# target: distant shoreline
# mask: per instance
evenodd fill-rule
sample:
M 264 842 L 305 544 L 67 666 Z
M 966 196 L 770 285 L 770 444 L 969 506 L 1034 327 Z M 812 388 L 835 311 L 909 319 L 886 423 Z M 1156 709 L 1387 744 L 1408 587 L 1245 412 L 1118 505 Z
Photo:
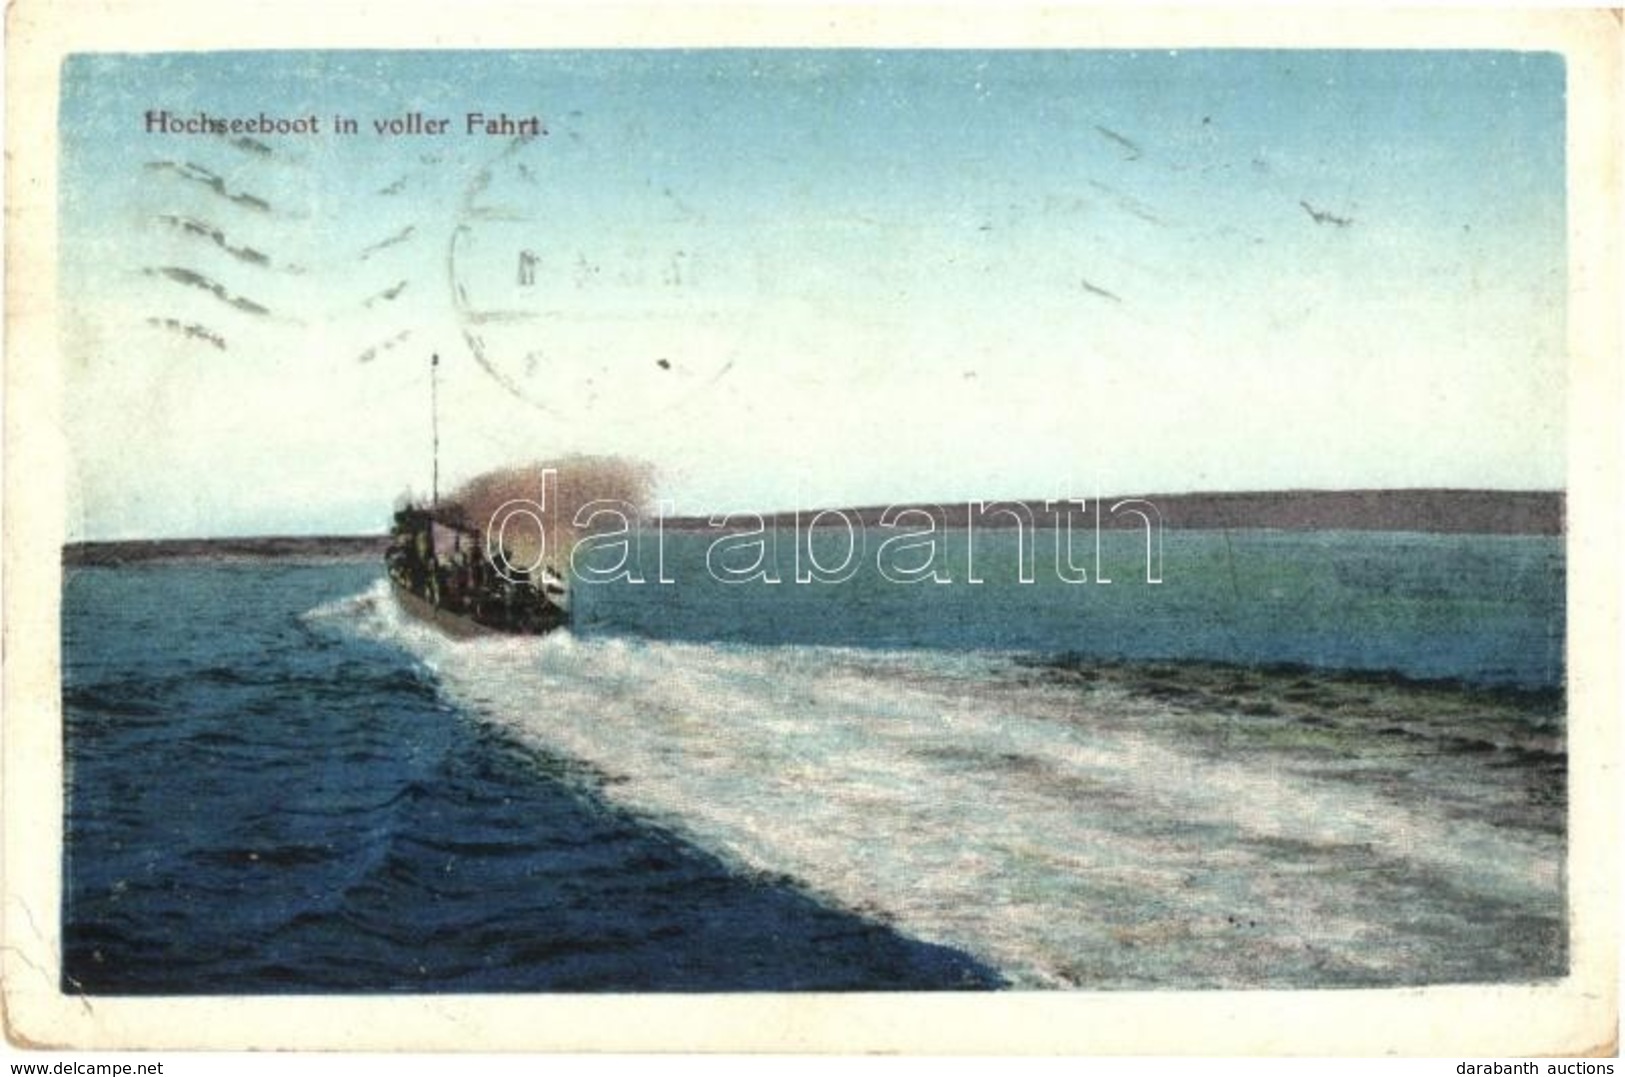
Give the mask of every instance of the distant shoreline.
M 386 535 L 372 536 L 286 536 L 93 541 L 66 544 L 63 549 L 63 565 L 71 567 L 100 566 L 198 560 L 222 562 L 253 562 L 271 560 L 309 561 L 344 561 L 380 559 L 390 541 Z
M 1565 495 L 1559 491 L 1438 490 L 1292 491 L 1162 495 L 1134 495 L 1133 500 L 1154 504 L 1169 530 L 1227 530 L 1358 531 L 1509 535 L 1562 535 L 1565 530 Z M 302 560 L 359 560 L 381 558 L 389 542 L 386 534 L 113 540 L 68 543 L 63 549 L 64 566 L 90 566 L 206 559 L 219 561 Z M 836 525 L 842 512 L 855 524 L 872 528 L 888 508 L 930 510 L 946 528 L 964 528 L 971 513 L 966 502 L 916 502 L 899 505 L 801 511 L 802 526 L 809 526 L 814 516 L 824 513 L 821 525 Z M 1060 516 L 1042 500 L 1009 500 L 986 504 L 1025 506 L 1039 528 L 1055 524 Z M 1101 498 L 1108 513 L 1099 520 L 1103 529 L 1143 528 L 1141 517 L 1126 511 L 1114 517 L 1109 510 L 1124 498 Z M 710 516 L 667 516 L 662 526 L 673 532 L 711 531 Z M 760 514 L 769 527 L 794 527 L 798 513 L 787 511 Z M 977 525 L 989 530 L 1009 529 L 1011 516 L 997 513 Z M 1073 507 L 1074 525 L 1094 527 L 1095 502 L 1091 500 L 1087 514 Z
M 1097 499 L 1107 513 L 1099 523 L 1106 529 L 1139 529 L 1145 522 L 1133 513 L 1111 514 L 1112 506 L 1126 500 L 1151 503 L 1160 512 L 1164 527 L 1175 530 L 1219 530 L 1366 531 L 1546 535 L 1561 535 L 1565 529 L 1565 494 L 1560 491 L 1508 491 L 1437 489 L 1301 491 L 1125 495 Z M 884 511 L 918 508 L 940 511 L 938 521 L 950 528 L 965 528 L 971 512 L 966 502 L 917 503 L 840 509 L 860 525 L 877 527 Z M 1063 503 L 1029 500 L 988 501 L 986 505 L 1024 505 L 1040 528 L 1059 522 Z M 665 519 L 667 530 L 710 530 L 708 516 L 678 516 Z M 761 514 L 768 526 L 794 526 L 796 511 Z M 1072 508 L 1074 523 L 1093 527 L 1097 500 L 1090 497 L 1088 513 Z M 1010 527 L 1009 514 L 993 514 L 977 525 L 990 531 Z M 800 512 L 804 527 L 819 513 L 838 510 L 807 509 Z

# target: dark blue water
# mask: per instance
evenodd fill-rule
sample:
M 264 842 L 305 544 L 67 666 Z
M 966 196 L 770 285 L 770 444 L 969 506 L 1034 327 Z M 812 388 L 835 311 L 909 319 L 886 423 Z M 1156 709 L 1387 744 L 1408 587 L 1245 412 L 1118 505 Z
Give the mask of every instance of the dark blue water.
M 732 874 L 718 859 L 608 806 L 594 792 L 594 776 L 525 749 L 443 704 L 431 676 L 400 651 L 301 618 L 321 603 L 363 590 L 380 575 L 373 565 L 306 567 L 163 566 L 73 570 L 64 587 L 64 690 L 68 781 L 64 916 L 64 989 L 109 994 L 326 991 L 912 990 L 998 986 L 1001 977 L 963 954 L 911 940 L 863 917 L 822 907 L 785 880 Z
M 913 938 L 878 908 L 837 906 L 788 877 L 751 870 L 615 803 L 616 776 L 515 738 L 508 726 L 449 702 L 421 649 L 357 626 L 341 600 L 379 590 L 376 565 L 191 564 L 69 570 L 63 593 L 63 690 L 67 768 L 63 987 L 105 994 L 245 992 L 899 990 L 986 988 L 1004 984 L 1004 972 L 969 951 Z M 1464 536 L 1212 534 L 1167 536 L 1161 585 L 1144 583 L 1143 549 L 1121 543 L 1107 565 L 1113 584 L 1056 584 L 1040 547 L 1035 584 L 1019 584 L 994 534 L 976 586 L 955 561 L 952 586 L 891 584 L 860 573 L 845 585 L 720 585 L 706 577 L 704 536 L 668 536 L 667 568 L 677 585 L 578 587 L 581 634 L 717 642 L 719 667 L 737 665 L 739 644 L 821 644 L 1218 660 L 1396 671 L 1410 676 L 1550 688 L 1563 684 L 1563 558 L 1558 540 Z M 771 680 L 746 682 L 755 707 L 786 706 Z M 773 820 L 773 833 L 795 843 L 795 820 Z M 874 889 L 910 886 L 905 870 Z M 711 651 L 687 649 L 682 661 L 703 662 Z

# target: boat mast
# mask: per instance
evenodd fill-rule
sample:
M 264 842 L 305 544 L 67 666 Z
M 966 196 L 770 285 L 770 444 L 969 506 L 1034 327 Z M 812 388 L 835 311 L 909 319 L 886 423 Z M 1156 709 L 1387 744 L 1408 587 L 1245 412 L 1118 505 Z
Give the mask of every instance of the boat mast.
M 431 509 L 438 510 L 438 379 L 437 375 L 438 363 L 438 353 L 433 353 L 431 360 L 431 413 L 433 452 L 432 495 Z

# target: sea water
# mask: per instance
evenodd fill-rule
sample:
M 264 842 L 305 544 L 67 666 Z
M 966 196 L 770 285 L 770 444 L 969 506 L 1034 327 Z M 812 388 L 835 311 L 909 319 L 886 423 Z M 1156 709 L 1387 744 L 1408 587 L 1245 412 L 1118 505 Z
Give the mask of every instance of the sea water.
M 67 774 L 63 988 L 95 993 L 1300 987 L 1534 980 L 1564 971 L 1563 563 L 1561 542 L 1549 538 L 1237 532 L 1167 535 L 1160 583 L 1146 583 L 1142 551 L 1121 544 L 1104 583 L 1018 582 L 1009 535 L 993 537 L 976 583 L 896 585 L 870 571 L 841 584 L 795 584 L 789 550 L 775 550 L 781 583 L 720 584 L 705 569 L 706 535 L 671 535 L 642 582 L 577 587 L 575 632 L 455 643 L 400 614 L 376 564 L 185 563 L 68 570 L 63 591 L 63 697 Z

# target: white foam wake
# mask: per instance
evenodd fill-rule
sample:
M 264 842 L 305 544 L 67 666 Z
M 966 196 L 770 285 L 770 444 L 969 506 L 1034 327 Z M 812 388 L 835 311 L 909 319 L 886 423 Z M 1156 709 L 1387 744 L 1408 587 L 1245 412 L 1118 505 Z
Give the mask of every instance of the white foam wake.
M 994 964 L 1020 985 L 1308 983 L 1322 975 L 1403 981 L 1483 944 L 1475 902 L 1554 916 L 1559 907 L 1561 847 L 1534 834 L 1433 816 L 1425 803 L 1401 804 L 1366 787 L 1292 771 L 1264 757 L 1228 757 L 1181 742 L 1150 704 L 1037 681 L 999 658 L 928 653 L 889 654 L 822 648 L 762 648 L 555 636 L 455 643 L 401 616 L 383 586 L 328 612 L 401 643 L 438 672 L 447 694 L 466 710 L 549 752 L 583 761 L 610 778 L 603 794 L 749 869 L 790 876 L 833 902 L 890 920 L 915 937 L 962 948 Z

